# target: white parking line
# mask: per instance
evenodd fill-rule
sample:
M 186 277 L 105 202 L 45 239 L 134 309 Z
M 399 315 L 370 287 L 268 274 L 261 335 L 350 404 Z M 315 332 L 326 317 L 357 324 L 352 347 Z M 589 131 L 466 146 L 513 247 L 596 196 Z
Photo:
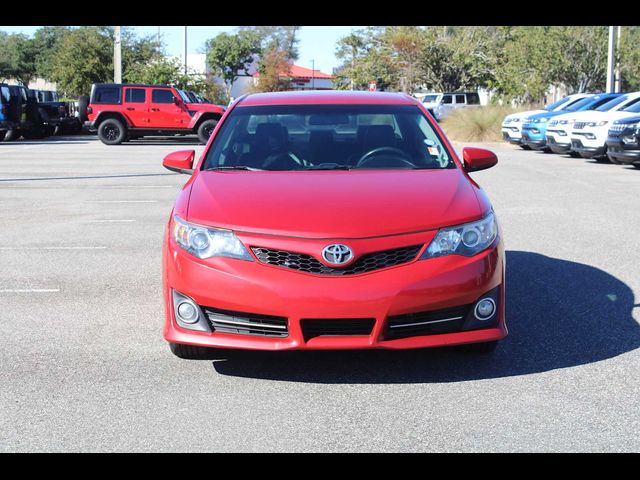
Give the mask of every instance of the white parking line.
M 61 290 L 59 289 L 0 289 L 0 293 L 51 293 L 58 292 Z
M 101 201 L 89 201 L 89 203 L 157 203 L 157 200 L 103 200 Z
M 0 247 L 0 251 L 7 251 L 30 250 L 99 250 L 106 249 L 106 246 L 52 246 L 32 247 L 27 246 L 23 247 Z

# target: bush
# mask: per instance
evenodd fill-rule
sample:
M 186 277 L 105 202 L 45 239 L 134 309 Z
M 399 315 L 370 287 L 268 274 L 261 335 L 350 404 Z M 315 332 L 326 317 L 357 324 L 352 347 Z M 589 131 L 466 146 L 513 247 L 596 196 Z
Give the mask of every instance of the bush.
M 450 111 L 442 121 L 441 126 L 450 139 L 463 142 L 497 142 L 502 140 L 501 127 L 502 122 L 505 116 L 519 111 L 524 111 L 530 108 L 525 108 L 515 109 L 510 107 L 489 105 L 489 106 L 474 108 L 461 108 Z

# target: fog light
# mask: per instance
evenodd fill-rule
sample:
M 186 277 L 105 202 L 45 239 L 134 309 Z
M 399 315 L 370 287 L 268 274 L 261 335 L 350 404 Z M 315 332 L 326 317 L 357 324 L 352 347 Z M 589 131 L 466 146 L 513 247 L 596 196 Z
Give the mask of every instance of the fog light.
M 477 303 L 474 310 L 474 316 L 479 320 L 484 321 L 490 319 L 494 314 L 496 309 L 496 305 L 493 299 L 489 298 L 484 298 Z
M 177 310 L 177 314 L 183 322 L 191 324 L 197 322 L 198 318 L 198 310 L 196 306 L 191 302 L 183 301 L 178 305 Z

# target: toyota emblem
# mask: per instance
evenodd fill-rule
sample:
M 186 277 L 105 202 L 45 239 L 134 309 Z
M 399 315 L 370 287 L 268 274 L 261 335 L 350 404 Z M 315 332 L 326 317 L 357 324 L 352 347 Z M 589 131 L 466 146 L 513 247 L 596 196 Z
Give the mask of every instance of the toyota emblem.
M 343 244 L 332 244 L 325 247 L 322 251 L 322 256 L 325 261 L 330 264 L 335 265 L 343 265 L 351 261 L 353 257 L 353 253 L 350 247 Z

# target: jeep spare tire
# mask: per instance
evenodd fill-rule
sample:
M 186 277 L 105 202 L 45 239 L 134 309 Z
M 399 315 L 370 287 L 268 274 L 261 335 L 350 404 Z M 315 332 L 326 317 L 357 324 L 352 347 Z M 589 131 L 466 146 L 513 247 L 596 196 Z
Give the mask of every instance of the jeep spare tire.
M 89 104 L 89 97 L 87 96 L 80 96 L 78 100 L 78 110 L 79 118 L 82 123 L 88 121 L 88 115 L 87 108 Z
M 121 144 L 126 138 L 127 133 L 126 128 L 120 120 L 113 118 L 109 118 L 100 123 L 98 130 L 98 137 L 104 144 L 113 145 Z
M 211 120 L 206 120 L 201 123 L 198 129 L 198 136 L 202 144 L 206 144 L 210 137 L 218 122 L 218 120 L 210 119 Z

